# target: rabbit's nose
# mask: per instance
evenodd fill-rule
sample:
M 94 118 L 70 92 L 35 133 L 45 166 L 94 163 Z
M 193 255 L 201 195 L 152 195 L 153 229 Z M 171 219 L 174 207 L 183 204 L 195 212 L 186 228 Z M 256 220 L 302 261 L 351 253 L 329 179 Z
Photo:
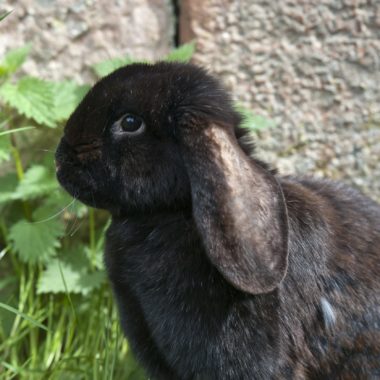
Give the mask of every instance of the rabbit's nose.
M 96 140 L 88 143 L 83 143 L 77 144 L 73 147 L 74 151 L 78 154 L 86 153 L 97 149 L 101 147 L 101 142 Z
M 101 145 L 102 147 L 101 141 L 97 140 L 94 140 L 94 141 L 78 144 L 72 147 L 76 155 L 80 161 L 86 161 L 96 159 L 101 157 Z

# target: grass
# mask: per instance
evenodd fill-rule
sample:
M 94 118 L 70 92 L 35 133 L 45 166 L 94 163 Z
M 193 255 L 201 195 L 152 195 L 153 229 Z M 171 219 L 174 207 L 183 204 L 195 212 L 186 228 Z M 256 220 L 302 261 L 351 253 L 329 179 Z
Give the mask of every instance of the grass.
M 141 380 L 146 378 L 136 364 L 120 329 L 113 300 L 108 285 L 104 285 L 100 290 L 87 297 L 74 294 L 56 294 L 40 295 L 36 293 L 36 280 L 40 269 L 26 264 L 18 264 L 19 279 L 15 281 L 15 274 L 0 282 L 2 299 L 8 294 L 7 303 L 0 303 L 0 380 L 21 379 L 36 380 L 105 379 L 109 380 L 116 379 Z M 19 293 L 16 300 L 14 291 L 17 284 Z M 0 272 L 4 273 L 4 266 Z
M 47 218 L 33 220 L 33 213 L 44 200 L 38 199 L 24 199 L 3 204 L 0 210 L 0 380 L 18 379 L 23 380 L 98 380 L 105 379 L 142 380 L 147 378 L 136 363 L 119 326 L 117 312 L 110 287 L 107 282 L 97 280 L 97 284 L 87 285 L 86 291 L 81 287 L 72 288 L 72 278 L 68 277 L 67 267 L 63 268 L 58 260 L 59 271 L 50 281 L 48 291 L 39 291 L 39 283 L 55 258 L 65 259 L 65 247 L 73 246 L 72 268 L 78 259 L 88 257 L 86 273 L 98 274 L 103 271 L 100 261 L 107 215 L 101 215 L 91 208 L 87 208 L 82 217 L 72 212 L 65 207 L 58 213 L 50 211 Z M 58 246 L 63 250 L 45 262 L 29 260 L 18 253 L 10 236 L 14 218 L 36 226 L 47 225 L 58 220 L 64 224 L 65 235 L 60 237 Z M 22 164 L 20 152 L 14 145 L 12 150 L 15 172 L 20 183 L 25 177 L 25 171 Z M 27 250 L 32 248 L 27 237 L 18 236 L 25 241 Z M 58 282 L 63 283 L 65 288 L 59 290 L 55 287 Z M 45 200 L 55 192 L 63 192 L 57 189 L 45 196 Z M 71 200 L 69 205 L 75 206 Z M 38 240 L 42 236 L 34 236 Z

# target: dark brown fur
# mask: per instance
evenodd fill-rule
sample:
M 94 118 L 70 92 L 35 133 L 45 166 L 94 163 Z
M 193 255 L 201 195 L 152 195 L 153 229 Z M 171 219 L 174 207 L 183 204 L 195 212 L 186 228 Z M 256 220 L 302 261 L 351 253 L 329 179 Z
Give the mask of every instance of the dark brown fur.
M 109 210 L 114 218 L 107 235 L 105 262 L 119 307 L 122 326 L 136 355 L 153 379 L 208 379 L 212 380 L 321 379 L 380 379 L 380 206 L 357 191 L 335 182 L 306 178 L 282 177 L 253 156 L 253 147 L 228 96 L 218 82 L 202 70 L 192 65 L 159 63 L 155 65 L 136 64 L 119 70 L 97 83 L 71 117 L 57 151 L 58 179 L 69 192 L 87 204 Z M 114 135 L 115 123 L 126 113 L 135 113 L 145 120 L 147 130 L 138 136 Z

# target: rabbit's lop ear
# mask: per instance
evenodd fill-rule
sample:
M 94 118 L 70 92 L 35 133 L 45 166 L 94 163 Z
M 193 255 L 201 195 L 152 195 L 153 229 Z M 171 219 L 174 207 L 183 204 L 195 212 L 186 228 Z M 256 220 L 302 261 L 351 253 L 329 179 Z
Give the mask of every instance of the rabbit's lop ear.
M 281 187 L 273 175 L 245 154 L 240 147 L 232 129 L 227 129 L 216 124 L 212 124 L 195 133 L 192 128 L 183 130 L 180 140 L 185 164 L 190 179 L 192 198 L 193 214 L 209 258 L 226 280 L 238 289 L 254 294 L 266 293 L 275 289 L 284 277 L 287 269 L 287 247 L 288 235 L 287 212 Z

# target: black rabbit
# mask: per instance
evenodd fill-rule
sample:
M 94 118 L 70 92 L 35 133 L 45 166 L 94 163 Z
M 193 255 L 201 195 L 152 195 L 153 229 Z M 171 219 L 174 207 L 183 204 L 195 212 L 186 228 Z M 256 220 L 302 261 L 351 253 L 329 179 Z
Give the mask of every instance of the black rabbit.
M 98 82 L 90 91 L 69 119 L 56 154 L 58 180 L 68 192 L 90 206 L 107 209 L 112 213 L 112 224 L 107 233 L 105 262 L 118 304 L 122 326 L 137 357 L 152 379 L 266 380 L 273 379 L 380 379 L 380 206 L 356 191 L 338 183 L 306 178 L 281 177 L 262 162 L 252 157 L 253 147 L 247 131 L 240 126 L 241 119 L 234 109 L 228 96 L 218 81 L 196 66 L 177 63 L 158 63 L 153 65 L 136 64 L 121 68 Z

